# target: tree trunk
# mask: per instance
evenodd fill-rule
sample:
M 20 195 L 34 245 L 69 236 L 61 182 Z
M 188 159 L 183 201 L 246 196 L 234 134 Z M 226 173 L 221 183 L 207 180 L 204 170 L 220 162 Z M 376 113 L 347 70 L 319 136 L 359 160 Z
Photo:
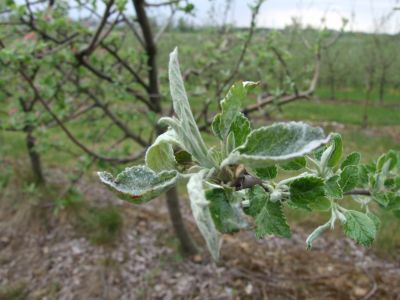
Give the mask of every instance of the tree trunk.
M 330 79 L 330 90 L 331 98 L 332 100 L 336 100 L 336 95 L 335 80 L 333 76 Z
M 179 240 L 182 253 L 185 255 L 189 256 L 193 255 L 197 253 L 197 249 L 186 228 L 182 217 L 180 207 L 177 189 L 175 187 L 166 192 L 166 199 L 169 213 L 172 224 L 174 228 L 175 234 Z
M 31 166 L 34 182 L 38 185 L 44 185 L 45 181 L 42 170 L 41 161 L 39 153 L 35 150 L 36 141 L 35 137 L 33 135 L 33 127 L 29 125 L 25 127 L 26 139 L 26 144 L 30 160 Z
M 364 111 L 362 123 L 362 128 L 366 129 L 368 126 L 368 111 L 370 103 L 371 95 L 373 88 L 373 74 L 369 74 L 369 76 L 367 86 L 366 98 L 364 104 Z
M 141 29 L 147 57 L 147 62 L 148 88 L 147 92 L 152 106 L 152 110 L 156 113 L 162 113 L 161 98 L 159 84 L 157 60 L 157 46 L 155 42 L 152 30 L 146 11 L 144 0 L 132 0 L 136 14 L 137 21 Z M 180 209 L 178 194 L 176 188 L 173 188 L 166 193 L 166 199 L 171 221 L 173 225 L 176 235 L 180 242 L 182 253 L 185 255 L 192 255 L 197 252 L 196 248 L 184 224 Z M 157 134 L 163 133 L 160 128 L 156 128 Z
M 386 82 L 386 71 L 382 71 L 382 72 L 379 85 L 379 100 L 380 104 L 383 104 L 384 100 L 384 94 Z

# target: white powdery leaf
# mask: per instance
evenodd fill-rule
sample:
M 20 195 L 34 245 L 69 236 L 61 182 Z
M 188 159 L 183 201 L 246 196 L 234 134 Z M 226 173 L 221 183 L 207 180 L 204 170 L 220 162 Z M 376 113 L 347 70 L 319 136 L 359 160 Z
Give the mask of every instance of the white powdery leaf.
M 203 186 L 203 178 L 207 171 L 203 170 L 191 176 L 187 185 L 192 212 L 196 223 L 200 231 L 206 242 L 208 248 L 214 260 L 218 262 L 219 256 L 220 244 L 219 240 L 218 233 L 215 226 L 209 209 L 209 203 L 206 198 Z
M 260 128 L 252 131 L 247 138 L 246 142 L 241 146 L 237 148 L 222 162 L 222 166 L 233 164 L 242 163 L 248 166 L 258 167 L 272 165 L 276 163 L 281 163 L 306 154 L 329 142 L 330 138 L 325 136 L 321 128 L 313 127 L 302 122 L 290 122 L 288 123 L 276 123 L 270 126 Z
M 114 178 L 113 175 L 107 172 L 97 172 L 98 175 L 103 183 L 115 190 L 120 198 L 137 204 L 145 202 L 155 198 L 161 194 L 174 186 L 179 178 L 179 173 L 176 171 L 164 171 L 157 173 L 145 166 L 136 166 L 127 168 Z
M 166 132 L 157 137 L 154 143 L 150 146 L 146 152 L 145 159 L 146 165 L 154 171 L 159 172 L 165 170 L 174 170 L 177 163 L 174 156 L 173 145 L 175 145 L 183 149 L 184 149 L 183 145 L 180 143 L 179 138 L 176 133 L 174 129 L 169 128 Z
M 169 67 L 169 73 L 170 91 L 173 102 L 174 110 L 178 119 L 164 118 L 161 120 L 174 128 L 179 137 L 180 141 L 199 164 L 206 167 L 213 167 L 213 162 L 207 155 L 207 148 L 198 128 L 190 107 L 183 82 L 178 59 L 178 51 L 177 48 L 170 54 Z

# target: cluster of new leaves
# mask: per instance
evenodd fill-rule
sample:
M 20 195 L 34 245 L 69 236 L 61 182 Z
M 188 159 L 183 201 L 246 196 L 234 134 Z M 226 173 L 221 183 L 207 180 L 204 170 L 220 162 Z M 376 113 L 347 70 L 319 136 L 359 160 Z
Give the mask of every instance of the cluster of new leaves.
M 158 196 L 181 180 L 187 181 L 187 188 L 194 219 L 207 244 L 209 250 L 215 260 L 219 257 L 219 234 L 236 232 L 242 229 L 254 229 L 257 237 L 262 238 L 267 235 L 290 237 L 291 231 L 284 214 L 283 206 L 306 211 L 330 211 L 331 217 L 327 223 L 317 228 L 307 239 L 309 249 L 316 237 L 339 221 L 346 235 L 362 245 L 369 246 L 374 239 L 379 226 L 379 219 L 369 210 L 369 204 L 374 200 L 382 207 L 400 212 L 400 154 L 393 152 L 384 155 L 374 164 L 360 165 L 360 153 L 353 153 L 342 159 L 342 140 L 339 134 L 332 134 L 326 137 L 321 129 L 300 122 L 278 123 L 253 130 L 250 122 L 241 112 L 242 102 L 257 84 L 253 82 L 239 82 L 234 84 L 221 102 L 221 112 L 215 116 L 212 126 L 213 132 L 220 141 L 220 146 L 208 148 L 202 138 L 191 111 L 180 72 L 176 49 L 170 56 L 169 73 L 171 95 L 176 116 L 161 118 L 160 123 L 168 126 L 168 130 L 157 138 L 146 154 L 146 165 L 128 168 L 115 177 L 105 171 L 98 173 L 103 182 L 118 191 L 121 197 L 135 203 L 143 203 Z M 362 205 L 362 212 L 343 208 L 343 197 L 348 194 Z M 281 180 L 277 179 L 279 172 L 300 171 L 298 175 Z

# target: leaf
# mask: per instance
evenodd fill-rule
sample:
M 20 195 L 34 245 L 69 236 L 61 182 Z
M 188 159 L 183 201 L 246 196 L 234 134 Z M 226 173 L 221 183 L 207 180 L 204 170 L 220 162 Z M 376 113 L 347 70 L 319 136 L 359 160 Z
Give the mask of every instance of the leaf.
M 331 227 L 331 221 L 328 221 L 328 222 L 318 227 L 307 237 L 306 242 L 307 248 L 309 251 L 312 247 L 312 244 L 316 238 L 317 238 L 323 233 Z
M 209 202 L 209 209 L 215 225 L 218 230 L 223 233 L 230 233 L 238 231 L 243 228 L 247 227 L 247 224 L 242 217 L 242 214 L 240 208 L 240 203 L 232 203 L 232 191 L 227 190 L 222 188 L 215 188 L 206 191 L 206 197 Z
M 330 177 L 329 179 L 325 181 L 325 193 L 327 197 L 333 200 L 340 199 L 344 198 L 343 197 L 343 192 L 338 182 L 338 181 L 340 177 L 337 175 Z
M 116 0 L 116 5 L 119 12 L 123 12 L 126 6 L 127 2 L 127 0 Z
M 249 206 L 245 208 L 244 207 L 244 212 L 249 215 L 253 217 L 256 217 L 260 212 L 269 198 L 269 194 L 265 192 L 264 188 L 259 185 L 255 185 L 247 190 L 246 192 L 246 196 L 249 200 Z
M 251 125 L 248 119 L 241 113 L 239 113 L 234 120 L 230 128 L 230 133 L 231 131 L 234 135 L 236 148 L 242 145 L 246 140 L 247 136 L 250 134 L 251 130 Z
M 165 171 L 157 173 L 145 166 L 135 166 L 133 167 L 127 168 L 114 178 L 109 172 L 99 172 L 97 173 L 103 183 L 116 190 L 121 198 L 130 202 L 137 204 L 145 202 L 155 198 L 175 185 L 180 175 L 175 171 Z
M 212 130 L 215 136 L 216 136 L 220 139 L 223 140 L 223 132 L 222 134 L 221 129 L 223 126 L 221 125 L 222 119 L 221 113 L 217 113 L 219 114 L 216 114 L 211 125 Z
M 260 239 L 269 234 L 272 235 L 290 238 L 291 234 L 290 228 L 287 223 L 282 208 L 282 202 L 275 202 L 267 201 L 263 207 L 260 212 L 257 216 L 255 221 L 256 225 L 256 236 Z
M 361 159 L 361 154 L 357 152 L 352 152 L 352 153 L 348 155 L 342 163 L 341 165 L 341 169 L 343 169 L 347 166 L 352 165 L 358 165 Z
M 302 208 L 308 210 L 312 210 L 313 207 L 318 207 L 318 202 L 322 201 L 326 203 L 324 184 L 323 179 L 318 177 L 312 176 L 308 176 L 306 177 L 298 178 L 291 183 L 290 188 L 290 204 L 298 208 Z
M 390 204 L 395 202 L 397 197 L 396 197 L 395 193 L 391 192 L 385 192 L 375 191 L 373 192 L 372 193 L 372 197 L 375 201 L 381 205 L 386 208 L 387 206 L 390 210 L 390 207 L 388 207 Z
M 384 187 L 385 179 L 386 181 L 388 174 L 389 176 L 389 171 L 391 164 L 392 160 L 391 159 L 387 159 L 383 164 L 382 168 L 378 169 L 378 173 L 372 178 L 376 179 L 372 182 L 372 185 L 375 191 L 379 191 L 383 189 Z
M 400 194 L 398 194 L 392 193 L 392 195 L 388 204 L 387 207 L 388 210 L 400 210 Z
M 359 165 L 358 168 L 359 179 L 358 184 L 362 185 L 368 185 L 369 181 L 369 171 L 367 167 L 368 166 L 363 165 Z
M 221 166 L 225 166 L 231 164 L 244 163 L 246 166 L 259 168 L 272 165 L 276 163 L 282 163 L 304 155 L 312 151 L 321 145 L 328 142 L 330 138 L 325 138 L 322 129 L 313 127 L 301 122 L 291 122 L 289 123 L 277 123 L 270 126 L 260 128 L 252 131 L 249 135 L 244 145 L 237 148 L 223 161 Z
M 344 232 L 347 236 L 355 241 L 359 244 L 366 246 L 370 246 L 374 240 L 376 236 L 376 227 L 374 221 L 365 214 L 357 211 L 349 210 L 344 213 L 346 220 L 344 226 Z
M 224 99 L 220 103 L 221 109 L 221 113 L 217 114 L 213 122 L 212 127 L 217 137 L 224 141 L 227 137 L 235 120 L 239 117 L 241 119 L 237 122 L 249 121 L 240 112 L 243 100 L 246 100 L 248 91 L 252 89 L 258 83 L 248 82 L 238 82 L 232 85 Z
M 179 150 L 181 151 L 178 151 L 174 154 L 176 162 L 180 165 L 188 165 L 192 163 L 192 159 L 191 154 L 184 150 Z
M 220 244 L 218 234 L 211 215 L 209 207 L 209 202 L 206 198 L 205 193 L 203 187 L 203 177 L 206 171 L 205 170 L 191 176 L 188 182 L 187 186 L 190 202 L 191 209 L 196 223 L 202 235 L 206 242 L 208 248 L 214 260 L 218 262 L 219 256 Z
M 315 201 L 311 202 L 309 205 L 310 209 L 314 211 L 327 211 L 331 209 L 331 204 L 330 200 L 326 197 L 322 197 Z
M 230 132 L 225 142 L 226 155 L 228 155 L 235 147 L 235 138 L 233 132 Z
M 186 151 L 188 151 L 199 164 L 205 167 L 213 167 L 213 162 L 207 155 L 208 151 L 206 146 L 194 119 L 187 97 L 182 78 L 179 65 L 177 47 L 170 55 L 169 66 L 169 72 L 170 90 L 173 103 L 173 107 L 178 119 L 170 118 L 163 118 L 159 121 L 166 123 L 174 129 L 179 137 L 179 139 Z
M 334 147 L 334 149 L 328 161 L 328 165 L 329 167 L 333 167 L 337 165 L 342 155 L 343 149 L 342 139 L 341 135 L 337 133 L 333 133 L 332 135 L 332 139 Z
M 145 159 L 146 165 L 153 170 L 157 172 L 164 170 L 173 170 L 176 166 L 176 162 L 172 145 L 177 145 L 182 148 L 183 148 L 175 131 L 170 128 L 164 133 L 158 136 L 154 143 L 150 146 L 146 152 Z
M 358 182 L 358 167 L 356 166 L 350 165 L 345 167 L 342 171 L 340 175 L 339 184 L 342 189 L 344 193 L 348 192 L 354 189 L 356 186 Z
M 306 159 L 303 157 L 298 157 L 285 163 L 280 165 L 281 168 L 288 171 L 293 170 L 298 170 L 303 169 L 306 165 Z
M 385 163 L 390 160 L 389 166 L 388 167 L 388 171 L 389 171 L 395 168 L 396 164 L 397 166 L 398 158 L 396 152 L 392 150 L 391 150 L 385 154 L 381 155 L 377 162 L 377 170 L 382 170 Z
M 277 175 L 277 167 L 275 166 L 268 166 L 270 167 L 258 168 L 247 168 L 247 171 L 252 175 L 260 179 L 265 180 L 269 180 L 275 178 Z
M 374 223 L 376 230 L 377 231 L 379 231 L 381 225 L 381 221 L 380 220 L 376 215 L 371 212 L 367 212 L 366 214 Z

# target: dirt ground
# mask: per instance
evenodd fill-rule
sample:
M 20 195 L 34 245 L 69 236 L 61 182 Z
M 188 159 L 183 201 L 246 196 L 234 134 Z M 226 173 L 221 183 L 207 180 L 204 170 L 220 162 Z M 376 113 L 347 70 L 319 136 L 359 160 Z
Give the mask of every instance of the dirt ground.
M 61 222 L 62 216 L 58 216 L 57 225 L 49 223 L 45 228 L 29 226 L 22 230 L 10 220 L 3 218 L 0 224 L 0 299 L 14 300 L 19 299 L 169 299 L 381 299 L 400 299 L 400 261 L 386 261 L 377 257 L 369 250 L 359 247 L 343 237 L 339 239 L 333 234 L 327 234 L 316 242 L 312 251 L 305 250 L 305 239 L 309 230 L 295 228 L 292 240 L 269 237 L 258 241 L 252 233 L 246 232 L 223 237 L 221 262 L 217 265 L 210 261 L 210 257 L 204 250 L 204 244 L 195 227 L 188 208 L 184 206 L 184 214 L 189 228 L 203 253 L 191 259 L 184 259 L 177 252 L 177 246 L 162 199 L 138 207 L 120 201 L 102 187 L 85 191 L 87 198 L 97 202 L 112 203 L 120 207 L 124 217 L 123 230 L 113 245 L 97 246 L 81 235 L 67 221 Z

